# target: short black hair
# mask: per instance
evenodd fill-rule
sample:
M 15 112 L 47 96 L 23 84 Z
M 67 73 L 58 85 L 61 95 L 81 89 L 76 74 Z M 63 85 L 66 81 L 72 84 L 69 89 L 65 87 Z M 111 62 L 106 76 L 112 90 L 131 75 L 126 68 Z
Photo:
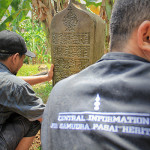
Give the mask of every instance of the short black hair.
M 114 5 L 113 7 L 111 19 L 110 24 L 110 37 L 111 41 L 110 45 L 110 49 L 118 49 L 122 47 L 127 41 L 129 36 L 130 36 L 134 29 L 138 27 L 142 22 L 146 20 L 150 20 L 150 0 L 116 0 Z

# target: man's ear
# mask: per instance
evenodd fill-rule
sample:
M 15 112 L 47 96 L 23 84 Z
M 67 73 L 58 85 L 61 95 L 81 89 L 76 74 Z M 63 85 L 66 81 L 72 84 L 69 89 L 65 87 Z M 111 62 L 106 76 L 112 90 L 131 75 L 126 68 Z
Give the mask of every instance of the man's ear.
M 19 57 L 19 53 L 14 53 L 16 54 L 12 55 L 12 63 L 15 64 L 17 62 Z
M 143 50 L 148 51 L 150 52 L 150 21 L 145 21 L 139 26 L 137 35 L 138 39 L 138 44 L 139 48 Z

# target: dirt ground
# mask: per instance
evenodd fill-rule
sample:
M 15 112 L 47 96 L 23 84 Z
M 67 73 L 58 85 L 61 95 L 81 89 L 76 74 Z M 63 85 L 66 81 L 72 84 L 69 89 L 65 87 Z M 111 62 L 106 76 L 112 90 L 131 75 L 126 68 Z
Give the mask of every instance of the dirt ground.
M 41 146 L 40 134 L 40 130 L 35 137 L 33 142 L 29 150 L 41 150 L 40 146 Z

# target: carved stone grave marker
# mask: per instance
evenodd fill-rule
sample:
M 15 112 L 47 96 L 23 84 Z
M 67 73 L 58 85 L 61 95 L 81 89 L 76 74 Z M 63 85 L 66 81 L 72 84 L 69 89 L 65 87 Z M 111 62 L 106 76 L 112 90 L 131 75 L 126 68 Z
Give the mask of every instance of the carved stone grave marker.
M 58 81 L 78 72 L 85 68 L 94 63 L 104 54 L 105 32 L 105 25 L 103 20 L 98 16 L 87 11 L 76 8 L 72 3 L 70 3 L 67 8 L 56 15 L 53 19 L 51 25 L 51 48 L 52 62 L 54 65 L 54 74 L 53 85 L 55 85 Z

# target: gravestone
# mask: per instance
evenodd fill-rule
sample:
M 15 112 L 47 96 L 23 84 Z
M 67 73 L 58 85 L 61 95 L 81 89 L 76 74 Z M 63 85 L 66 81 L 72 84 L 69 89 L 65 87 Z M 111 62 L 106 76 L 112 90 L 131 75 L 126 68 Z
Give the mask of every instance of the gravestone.
M 88 11 L 82 10 L 76 7 L 70 2 L 67 8 L 62 11 L 56 15 L 55 16 L 52 21 L 51 26 L 51 50 L 52 62 L 54 65 L 54 72 L 53 85 L 54 85 L 59 81 L 69 76 L 78 72 L 92 64 L 96 62 L 104 54 L 105 32 L 105 24 L 103 20 L 98 16 Z

